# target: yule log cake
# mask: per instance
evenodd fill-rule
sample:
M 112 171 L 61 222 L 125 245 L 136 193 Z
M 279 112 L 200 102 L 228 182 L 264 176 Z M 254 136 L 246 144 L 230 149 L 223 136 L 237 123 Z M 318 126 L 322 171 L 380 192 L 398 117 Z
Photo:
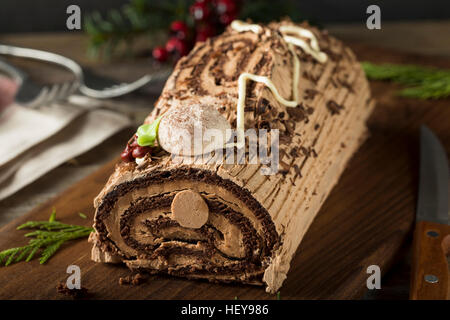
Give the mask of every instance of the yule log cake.
M 168 274 L 192 279 L 265 285 L 268 292 L 276 292 L 286 279 L 291 260 L 308 228 L 351 157 L 366 137 L 366 121 L 374 106 L 367 80 L 353 52 L 340 41 L 305 23 L 297 25 L 289 21 L 260 25 L 234 21 L 222 35 L 197 44 L 189 55 L 179 60 L 152 112 L 125 148 L 122 161 L 94 202 L 96 210 L 94 225 L 92 257 L 97 262 L 123 262 L 133 270 Z M 222 144 L 215 142 L 205 147 L 213 154 L 222 148 L 242 149 L 239 132 L 249 129 L 269 131 L 271 137 L 278 138 L 278 154 L 277 171 L 270 175 L 261 170 L 267 163 L 248 161 L 249 147 L 245 147 L 245 161 L 232 163 L 221 161 L 192 161 L 199 153 L 189 154 L 178 149 L 182 137 L 190 136 L 198 127 L 222 131 L 235 128 L 237 138 Z

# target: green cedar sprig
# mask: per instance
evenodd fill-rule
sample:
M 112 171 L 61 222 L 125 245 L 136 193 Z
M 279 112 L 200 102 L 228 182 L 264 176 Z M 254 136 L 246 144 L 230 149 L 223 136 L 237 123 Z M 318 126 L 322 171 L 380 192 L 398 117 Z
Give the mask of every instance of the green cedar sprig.
M 97 10 L 86 17 L 84 21 L 84 29 L 89 37 L 89 47 L 88 51 L 90 55 L 96 56 L 101 52 L 107 57 L 111 56 L 112 54 L 121 43 L 125 43 L 130 51 L 136 38 L 143 37 L 153 38 L 162 30 L 167 30 L 170 24 L 174 20 L 183 19 L 188 15 L 189 1 L 182 0 L 174 1 L 131 0 L 130 3 L 125 5 L 120 9 L 110 9 L 104 17 Z
M 368 78 L 374 80 L 388 80 L 408 86 L 408 87 L 399 92 L 400 95 L 413 98 L 426 99 L 437 99 L 450 97 L 450 70 L 444 70 L 414 65 L 381 64 L 379 65 L 368 62 L 363 62 L 362 65 L 365 72 Z
M 27 245 L 20 247 L 7 249 L 0 252 L 0 264 L 4 264 L 5 266 L 22 261 L 29 262 L 36 254 L 40 250 L 42 251 L 39 261 L 41 265 L 48 261 L 55 253 L 61 245 L 70 240 L 86 237 L 93 231 L 93 228 L 66 224 L 56 221 L 56 212 L 53 210 L 48 221 L 29 221 L 17 227 L 17 230 L 26 229 L 38 229 L 36 230 L 25 234 L 25 237 L 32 237 Z

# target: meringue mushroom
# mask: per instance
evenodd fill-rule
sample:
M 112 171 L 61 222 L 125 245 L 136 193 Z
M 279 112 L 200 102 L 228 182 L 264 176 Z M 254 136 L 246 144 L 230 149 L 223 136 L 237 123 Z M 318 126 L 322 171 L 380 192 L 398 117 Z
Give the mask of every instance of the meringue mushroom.
M 163 116 L 160 122 L 158 132 L 158 141 L 160 146 L 165 150 L 175 155 L 190 156 L 195 156 L 209 153 L 213 151 L 224 147 L 231 135 L 231 127 L 227 120 L 220 114 L 216 107 L 204 104 L 192 104 L 186 105 L 178 104 L 171 107 Z

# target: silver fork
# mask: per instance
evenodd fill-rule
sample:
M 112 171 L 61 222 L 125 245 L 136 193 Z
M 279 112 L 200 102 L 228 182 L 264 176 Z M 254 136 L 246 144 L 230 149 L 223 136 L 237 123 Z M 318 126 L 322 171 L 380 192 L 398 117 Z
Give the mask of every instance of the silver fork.
M 167 69 L 152 75 L 146 75 L 131 83 L 123 83 L 112 87 L 104 88 L 99 90 L 87 87 L 84 82 L 84 75 L 81 66 L 74 61 L 66 57 L 53 53 L 35 49 L 24 48 L 0 44 L 0 54 L 18 57 L 35 59 L 59 65 L 71 71 L 75 76 L 75 80 L 70 83 L 65 83 L 61 85 L 54 85 L 50 87 L 43 87 L 33 100 L 28 102 L 28 105 L 35 107 L 52 101 L 65 99 L 78 89 L 82 94 L 92 98 L 103 99 L 112 98 L 124 95 L 136 90 L 144 86 L 154 80 L 158 80 L 166 78 L 169 74 L 171 70 Z M 26 80 L 18 84 L 27 84 Z
M 62 100 L 69 96 L 77 90 L 78 85 L 73 82 L 65 82 L 61 84 L 56 84 L 48 86 L 39 85 L 30 79 L 27 73 L 16 67 L 0 59 L 0 70 L 8 74 L 18 85 L 18 90 L 15 96 L 15 100 L 22 105 L 29 107 L 35 107 L 55 101 Z

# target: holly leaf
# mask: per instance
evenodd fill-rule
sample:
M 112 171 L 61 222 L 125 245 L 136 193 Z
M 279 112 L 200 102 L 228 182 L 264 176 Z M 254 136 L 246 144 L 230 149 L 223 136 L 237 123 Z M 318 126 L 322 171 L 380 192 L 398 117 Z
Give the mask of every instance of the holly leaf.
M 159 126 L 162 116 L 160 116 L 151 123 L 141 125 L 137 130 L 137 141 L 138 145 L 143 146 L 154 146 L 156 141 L 158 132 Z

